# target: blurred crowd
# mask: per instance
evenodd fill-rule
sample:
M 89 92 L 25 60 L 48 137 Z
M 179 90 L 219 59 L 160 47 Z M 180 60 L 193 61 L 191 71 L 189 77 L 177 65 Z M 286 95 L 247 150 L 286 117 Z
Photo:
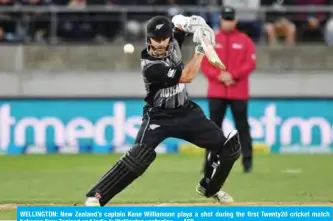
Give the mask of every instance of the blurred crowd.
M 29 6 L 45 6 L 56 5 L 73 8 L 79 7 L 112 5 L 151 6 L 157 5 L 162 6 L 169 6 L 164 15 L 171 16 L 180 13 L 188 15 L 193 13 L 182 9 L 188 5 L 201 7 L 196 14 L 203 16 L 214 30 L 218 30 L 220 25 L 220 10 L 213 12 L 207 9 L 210 4 L 218 8 L 222 5 L 229 5 L 238 8 L 250 8 L 250 11 L 238 11 L 237 16 L 239 29 L 245 32 L 256 42 L 266 42 L 270 45 L 274 45 L 278 42 L 283 42 L 289 45 L 293 45 L 297 42 L 319 42 L 333 44 L 333 26 L 332 13 L 318 10 L 311 12 L 290 12 L 285 10 L 285 6 L 319 6 L 328 8 L 333 6 L 333 0 L 0 0 L 0 42 L 46 42 L 54 36 L 60 41 L 82 42 L 111 41 L 119 37 L 132 41 L 143 38 L 145 22 L 154 15 L 162 14 L 158 12 L 131 12 L 126 14 L 126 18 L 124 23 L 124 14 L 120 12 L 71 12 L 53 14 L 45 12 L 26 12 L 1 10 L 2 6 L 13 7 L 20 5 Z M 263 6 L 273 9 L 263 13 L 257 12 Z

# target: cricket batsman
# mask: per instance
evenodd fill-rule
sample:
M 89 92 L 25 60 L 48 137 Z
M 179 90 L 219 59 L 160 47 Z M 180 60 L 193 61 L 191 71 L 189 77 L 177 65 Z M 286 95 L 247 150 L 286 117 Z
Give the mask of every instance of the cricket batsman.
M 204 19 L 198 16 L 186 17 L 182 15 L 176 15 L 171 20 L 166 17 L 160 16 L 153 17 L 147 24 L 146 33 L 146 47 L 141 53 L 141 67 L 146 90 L 145 105 L 143 109 L 143 121 L 136 138 L 135 144 L 86 194 L 87 199 L 85 203 L 86 206 L 104 206 L 115 196 L 123 190 L 139 177 L 143 175 L 156 158 L 155 148 L 164 140 L 171 137 L 183 139 L 209 151 L 207 161 L 210 166 L 205 167 L 204 175 L 196 187 L 196 192 L 204 197 L 211 198 L 222 204 L 233 202 L 233 198 L 221 189 L 227 178 L 234 164 L 240 155 L 241 151 L 238 132 L 234 130 L 226 138 L 218 126 L 206 117 L 201 108 L 194 102 L 189 99 L 185 84 L 191 83 L 200 69 L 201 62 L 205 56 L 199 36 L 203 28 L 212 45 L 216 44 L 213 30 L 207 25 Z M 193 34 L 193 41 L 195 48 L 193 58 L 185 65 L 183 64 L 181 48 L 187 34 Z

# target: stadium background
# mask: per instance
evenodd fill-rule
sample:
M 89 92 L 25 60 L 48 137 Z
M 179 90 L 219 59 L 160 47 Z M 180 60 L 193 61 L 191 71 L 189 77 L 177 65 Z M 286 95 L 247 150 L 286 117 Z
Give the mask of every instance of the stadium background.
M 211 12 L 218 12 L 218 5 L 207 6 L 171 1 L 161 6 L 153 6 L 157 1 L 143 3 L 126 1 L 99 2 L 73 1 L 64 2 L 36 1 L 9 2 L 3 1 L 0 10 L 4 18 L 1 23 L 0 95 L 0 150 L 1 202 L 0 217 L 14 218 L 12 208 L 21 203 L 61 203 L 82 202 L 84 191 L 125 151 L 131 146 L 141 120 L 144 90 L 140 72 L 139 54 L 144 45 L 143 32 L 144 20 L 155 14 L 171 15 L 179 12 L 199 14 L 201 8 Z M 320 35 L 306 40 L 300 31 L 295 45 L 285 46 L 283 39 L 278 46 L 267 43 L 263 28 L 268 15 L 276 10 L 272 5 L 252 7 L 238 4 L 239 12 L 256 12 L 261 25 L 260 39 L 257 43 L 257 68 L 251 77 L 250 125 L 256 152 L 254 173 L 245 178 L 238 165 L 226 187 L 237 200 L 244 202 L 314 202 L 331 203 L 333 181 L 331 177 L 333 165 L 333 101 L 333 66 L 332 57 L 330 16 L 316 29 Z M 194 196 L 193 189 L 198 178 L 203 152 L 179 139 L 167 139 L 158 149 L 161 156 L 150 173 L 118 198 L 115 202 L 203 202 Z M 292 22 L 296 13 L 314 14 L 333 11 L 331 6 L 316 2 L 306 6 L 297 4 L 282 6 Z M 200 74 L 189 87 L 189 94 L 207 111 L 207 103 L 205 98 L 207 82 Z M 183 50 L 186 62 L 193 51 L 190 37 Z M 123 45 L 131 42 L 136 48 L 134 54 L 123 54 Z M 225 133 L 233 127 L 229 112 L 224 125 Z M 307 23 L 306 19 L 295 22 L 298 31 Z M 185 180 L 177 184 L 172 179 Z M 156 179 L 162 175 L 167 181 Z M 152 192 L 142 194 L 146 188 Z

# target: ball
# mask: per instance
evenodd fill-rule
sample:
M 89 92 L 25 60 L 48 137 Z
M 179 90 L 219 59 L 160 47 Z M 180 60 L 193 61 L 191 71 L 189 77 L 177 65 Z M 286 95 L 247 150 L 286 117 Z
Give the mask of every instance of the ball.
M 131 44 L 126 44 L 124 47 L 124 53 L 127 54 L 132 54 L 134 51 L 135 50 L 133 45 Z

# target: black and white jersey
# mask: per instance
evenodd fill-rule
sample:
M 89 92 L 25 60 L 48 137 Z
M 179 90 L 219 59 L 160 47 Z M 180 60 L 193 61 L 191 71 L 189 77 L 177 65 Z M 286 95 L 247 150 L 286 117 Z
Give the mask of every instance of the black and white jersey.
M 145 100 L 150 107 L 169 108 L 178 108 L 183 106 L 187 104 L 188 100 L 188 95 L 185 84 L 179 82 L 182 72 L 184 66 L 182 58 L 181 50 L 181 46 L 185 38 L 185 33 L 175 28 L 174 38 L 172 43 L 173 45 L 173 49 L 169 57 L 161 58 L 155 58 L 149 55 L 146 48 L 143 50 L 141 56 L 141 64 L 143 77 L 145 85 L 146 92 L 146 96 Z

